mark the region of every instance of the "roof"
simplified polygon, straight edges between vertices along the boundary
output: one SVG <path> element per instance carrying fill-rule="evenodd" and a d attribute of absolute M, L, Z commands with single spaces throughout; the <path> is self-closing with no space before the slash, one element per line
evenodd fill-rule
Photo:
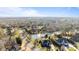
<path fill-rule="evenodd" d="M 56 43 L 60 45 L 68 45 L 68 42 L 66 38 L 58 38 L 60 39 L 56 40 Z"/>

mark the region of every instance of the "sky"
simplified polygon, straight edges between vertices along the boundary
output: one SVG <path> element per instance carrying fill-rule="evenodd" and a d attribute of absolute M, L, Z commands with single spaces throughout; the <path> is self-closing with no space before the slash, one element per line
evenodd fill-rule
<path fill-rule="evenodd" d="M 77 7 L 0 7 L 0 17 L 78 17 L 79 15 L 79 8 Z"/>

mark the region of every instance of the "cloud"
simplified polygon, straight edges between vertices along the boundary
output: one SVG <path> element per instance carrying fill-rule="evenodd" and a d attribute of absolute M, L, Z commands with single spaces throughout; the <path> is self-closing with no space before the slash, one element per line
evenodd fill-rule
<path fill-rule="evenodd" d="M 25 16 L 29 17 L 27 16 L 38 17 L 39 16 L 40 17 L 44 17 L 48 15 L 42 14 L 36 10 L 34 9 L 29 9 L 25 11 L 21 14 L 24 16 Z"/>
<path fill-rule="evenodd" d="M 42 14 L 36 10 L 35 9 L 31 9 L 27 8 L 26 9 L 22 8 L 0 8 L 0 17 L 43 17 L 48 16 L 43 14 Z"/>

